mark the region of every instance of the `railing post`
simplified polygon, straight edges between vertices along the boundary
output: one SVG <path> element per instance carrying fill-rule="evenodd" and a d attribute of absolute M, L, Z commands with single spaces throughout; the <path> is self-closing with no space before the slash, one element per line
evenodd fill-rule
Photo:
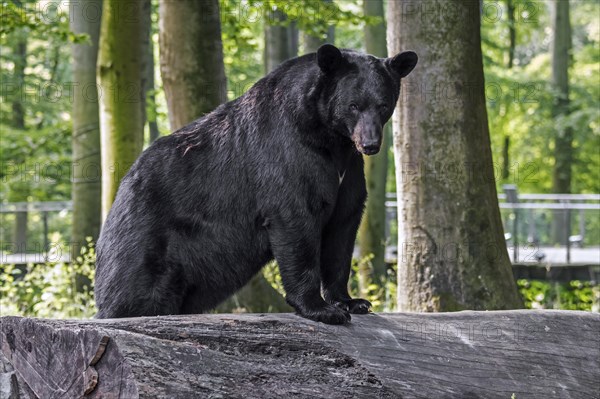
<path fill-rule="evenodd" d="M 44 244 L 44 252 L 46 255 L 49 250 L 49 241 L 48 237 L 49 233 L 48 228 L 48 213 L 47 211 L 43 211 L 42 216 L 43 214 L 43 224 Z"/>
<path fill-rule="evenodd" d="M 535 218 L 533 209 L 529 209 L 528 212 L 528 225 L 529 223 L 528 230 L 528 243 L 537 243 L 537 232 L 535 222 Z"/>
<path fill-rule="evenodd" d="M 579 212 L 579 232 L 581 239 L 581 247 L 583 247 L 583 245 L 585 237 L 585 213 L 584 209 L 580 209 Z"/>
<path fill-rule="evenodd" d="M 514 214 L 513 239 L 514 246 L 513 253 L 514 263 L 518 263 L 519 249 L 518 231 L 519 215 L 519 209 L 516 207 L 518 206 L 515 202 L 513 210 Z"/>
<path fill-rule="evenodd" d="M 568 206 L 569 204 L 567 200 L 566 216 L 565 214 L 566 222 L 565 230 L 566 236 L 566 263 L 570 265 L 571 253 L 570 255 L 571 245 L 570 235 L 571 217 L 571 211 Z"/>
<path fill-rule="evenodd" d="M 513 251 L 513 263 L 517 263 L 519 251 L 518 228 L 519 217 L 518 216 L 519 212 L 518 205 L 518 194 L 516 185 L 508 184 L 503 185 L 503 189 L 506 195 L 507 202 L 511 204 L 511 209 L 512 207 L 514 217 L 513 228 L 513 242 L 514 246 Z"/>

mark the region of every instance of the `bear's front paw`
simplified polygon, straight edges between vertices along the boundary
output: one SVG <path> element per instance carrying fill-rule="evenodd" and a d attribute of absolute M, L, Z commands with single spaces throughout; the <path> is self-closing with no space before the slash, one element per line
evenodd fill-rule
<path fill-rule="evenodd" d="M 345 310 L 339 307 L 332 305 L 327 304 L 327 305 L 320 308 L 302 311 L 298 311 L 299 314 L 304 317 L 312 320 L 322 322 L 328 324 L 344 324 L 350 322 L 351 318 L 350 314 Z"/>
<path fill-rule="evenodd" d="M 334 305 L 350 313 L 355 314 L 367 314 L 372 305 L 368 300 L 360 299 L 351 299 L 347 300 L 339 301 L 334 302 Z"/>

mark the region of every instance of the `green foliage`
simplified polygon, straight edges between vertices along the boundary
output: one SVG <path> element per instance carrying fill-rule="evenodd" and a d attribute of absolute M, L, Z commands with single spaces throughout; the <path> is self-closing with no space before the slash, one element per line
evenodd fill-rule
<path fill-rule="evenodd" d="M 600 95 L 600 49 L 599 22 L 596 16 L 600 13 L 600 4 L 596 2 L 579 1 L 571 2 L 573 33 L 573 59 L 569 74 L 570 84 L 570 115 L 553 118 L 552 109 L 556 96 L 551 86 L 551 47 L 552 39 L 551 18 L 549 10 L 543 2 L 515 2 L 517 9 L 515 24 L 517 35 L 515 66 L 510 70 L 506 66 L 508 47 L 508 28 L 505 8 L 498 14 L 501 18 L 483 17 L 482 22 L 482 41 L 486 78 L 486 91 L 491 138 L 498 188 L 505 183 L 517 184 L 521 192 L 550 192 L 552 185 L 552 172 L 554 164 L 554 137 L 558 128 L 571 127 L 574 132 L 575 159 L 573 165 L 572 193 L 595 193 L 600 191 L 600 154 L 597 149 L 600 145 L 600 111 L 596 105 Z M 509 176 L 505 179 L 501 178 L 502 150 L 505 136 L 510 138 L 509 164 Z M 504 4 L 496 1 L 485 1 L 487 9 L 495 9 Z"/>
<path fill-rule="evenodd" d="M 228 83 L 228 98 L 233 99 L 239 97 L 264 75 L 263 58 L 264 46 L 263 33 L 265 24 L 277 24 L 288 25 L 293 22 L 297 28 L 314 36 L 326 36 L 328 26 L 332 25 L 336 27 L 336 41 L 339 46 L 351 48 L 362 49 L 362 27 L 365 21 L 372 23 L 376 22 L 372 18 L 368 20 L 363 17 L 359 0 L 353 0 L 333 3 L 320 0 L 302 0 L 291 2 L 284 0 L 251 0 L 247 2 L 241 2 L 237 0 L 220 0 L 222 37 L 224 53 L 224 62 Z M 280 10 L 287 15 L 287 19 L 281 24 L 268 17 L 269 11 Z"/>
<path fill-rule="evenodd" d="M 64 42 L 69 42 L 80 43 L 87 40 L 87 35 L 75 34 L 69 29 L 69 22 L 67 9 L 68 7 L 68 2 L 48 2 L 48 4 L 41 4 L 41 2 L 24 0 L 0 1 L 0 20 L 3 22 L 0 25 L 0 42 L 4 42 L 5 38 L 9 35 L 21 29 L 26 29 L 40 36 Z"/>
<path fill-rule="evenodd" d="M 277 292 L 283 296 L 285 296 L 285 292 L 282 281 L 276 261 L 271 261 L 266 264 L 262 270 L 263 275 L 265 278 Z"/>
<path fill-rule="evenodd" d="M 93 287 L 85 286 L 83 292 L 77 292 L 75 288 L 75 275 L 82 275 L 93 281 L 94 276 L 95 254 L 93 243 L 88 239 L 88 247 L 82 248 L 81 256 L 71 263 L 60 263 L 30 264 L 25 268 L 16 267 L 11 265 L 4 266 L 0 274 L 0 316 L 14 315 L 50 318 L 88 318 L 93 316 L 96 311 L 93 296 Z"/>
<path fill-rule="evenodd" d="M 589 282 L 583 282 L 576 280 L 565 283 L 551 283 L 543 281 L 520 279 L 517 283 L 526 307 L 530 309 L 551 309 L 574 310 L 580 310 L 600 312 L 600 285 Z"/>
<path fill-rule="evenodd" d="M 25 135 L 23 132 L 6 125 L 0 124 L 0 129 L 3 133 L 0 137 L 1 153 L 3 164 L 0 170 L 0 192 L 9 201 L 26 201 L 29 195 L 39 201 L 65 200 L 70 198 L 71 184 L 71 150 L 70 146 L 71 138 L 70 123 L 63 121 L 49 126 L 37 129 L 30 129 Z"/>
<path fill-rule="evenodd" d="M 228 96 L 230 100 L 238 97 L 250 88 L 263 74 L 263 67 L 262 52 L 265 45 L 261 42 L 263 27 L 263 11 L 255 2 L 243 3 L 236 0 L 220 0 L 222 20 L 221 26 L 225 69 L 228 82 Z"/>
<path fill-rule="evenodd" d="M 4 201 L 12 202 L 33 200 L 42 201 L 70 199 L 71 128 L 70 113 L 72 105 L 72 94 L 78 82 L 71 82 L 70 46 L 64 45 L 69 41 L 79 41 L 86 38 L 68 35 L 68 6 L 64 3 L 43 4 L 33 1 L 23 1 L 23 8 L 18 8 L 15 4 L 20 2 L 1 2 L 2 26 L 0 33 L 0 79 L 3 83 L 0 105 L 0 137 L 2 165 L 0 169 L 0 195 Z M 15 103 L 20 105 L 24 112 L 24 130 L 13 123 Z M 17 65 L 24 65 L 24 79 L 20 81 L 16 73 Z M 25 59 L 21 54 L 22 45 L 25 50 Z"/>
<path fill-rule="evenodd" d="M 370 264 L 373 255 L 371 254 L 359 259 L 352 259 L 351 274 L 349 284 L 349 293 L 354 297 L 366 299 L 370 301 L 372 305 L 372 311 L 377 312 L 390 312 L 396 310 L 396 290 L 397 284 L 394 273 L 388 269 L 388 277 L 382 282 L 373 281 L 367 277 L 365 284 L 367 291 L 366 295 L 360 294 L 359 283 L 359 270 L 366 267 L 369 271 L 373 268 Z"/>
<path fill-rule="evenodd" d="M 91 318 L 96 312 L 93 296 L 93 287 L 84 287 L 84 292 L 75 292 L 75 276 L 81 274 L 93 282 L 94 274 L 95 252 L 91 241 L 87 248 L 83 248 L 81 256 L 72 264 L 62 263 L 52 263 L 29 265 L 25 268 L 20 268 L 10 265 L 4 267 L 0 274 L 0 316 L 13 315 L 54 318 Z M 573 281 L 563 284 L 521 279 L 516 281 L 527 308 L 534 309 L 558 309 L 569 310 L 600 311 L 600 285 L 589 282 Z M 392 312 L 396 310 L 396 293 L 397 287 L 394 273 L 390 270 L 390 276 L 382 286 L 370 283 L 368 295 L 364 298 L 372 302 L 374 312 Z M 262 274 L 281 295 L 285 294 L 276 262 L 267 263 Z M 349 284 L 352 297 L 359 297 L 358 292 L 357 270 L 361 263 L 368 260 L 354 260 L 352 266 L 352 274 Z"/>

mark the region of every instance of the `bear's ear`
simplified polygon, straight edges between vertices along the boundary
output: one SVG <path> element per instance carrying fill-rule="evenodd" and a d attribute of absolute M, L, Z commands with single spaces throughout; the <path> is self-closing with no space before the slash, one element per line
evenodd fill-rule
<path fill-rule="evenodd" d="M 317 53 L 317 62 L 321 70 L 326 73 L 330 73 L 334 71 L 342 64 L 343 58 L 340 50 L 336 47 L 330 44 L 324 44 L 318 48 Z"/>
<path fill-rule="evenodd" d="M 416 66 L 418 61 L 418 57 L 416 53 L 412 51 L 408 51 L 398 54 L 392 58 L 388 58 L 387 62 L 390 68 L 402 78 L 408 75 Z"/>

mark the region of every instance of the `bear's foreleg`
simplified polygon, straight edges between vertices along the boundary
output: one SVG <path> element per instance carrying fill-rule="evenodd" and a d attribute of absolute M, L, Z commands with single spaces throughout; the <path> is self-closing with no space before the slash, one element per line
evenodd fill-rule
<path fill-rule="evenodd" d="M 322 233 L 321 256 L 320 263 L 323 295 L 326 302 L 338 306 L 351 313 L 360 314 L 368 313 L 372 303 L 363 299 L 352 299 L 348 292 L 348 285 L 353 251 L 357 232 L 361 216 L 361 212 L 357 212 L 342 218 L 335 214 Z"/>
<path fill-rule="evenodd" d="M 269 230 L 269 236 L 274 257 L 278 263 L 286 295 L 286 301 L 296 310 L 298 314 L 309 319 L 330 324 L 342 324 L 350 321 L 351 317 L 347 311 L 337 306 L 326 302 L 321 295 L 321 280 L 319 263 L 321 246 L 320 233 L 318 226 L 308 222 L 304 218 L 298 217 L 286 222 L 281 220 L 270 223 Z"/>

